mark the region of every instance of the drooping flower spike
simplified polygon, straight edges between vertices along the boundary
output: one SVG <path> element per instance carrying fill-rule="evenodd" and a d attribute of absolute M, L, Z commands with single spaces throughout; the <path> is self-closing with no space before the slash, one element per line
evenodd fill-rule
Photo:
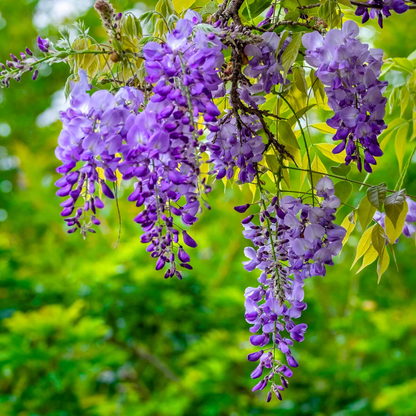
<path fill-rule="evenodd" d="M 385 110 L 387 100 L 383 95 L 388 83 L 379 80 L 381 70 L 383 53 L 381 49 L 370 49 L 368 45 L 361 43 L 357 37 L 359 30 L 357 24 L 352 21 L 346 21 L 343 26 L 342 30 L 332 28 L 324 37 L 317 32 L 308 33 L 303 36 L 303 44 L 306 49 L 305 60 L 313 67 L 318 68 L 315 75 L 323 82 L 328 99 L 328 104 L 335 113 L 331 119 L 327 120 L 327 124 L 337 130 L 332 140 L 342 142 L 332 151 L 336 154 L 346 150 L 345 163 L 357 162 L 357 167 L 361 171 L 363 163 L 365 171 L 372 172 L 371 166 L 376 164 L 376 157 L 380 157 L 383 153 L 378 142 L 378 137 L 387 126 L 384 122 Z"/>

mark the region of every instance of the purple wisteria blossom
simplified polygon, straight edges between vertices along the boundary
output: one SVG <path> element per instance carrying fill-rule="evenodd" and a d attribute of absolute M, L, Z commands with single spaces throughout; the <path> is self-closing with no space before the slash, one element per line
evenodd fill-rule
<path fill-rule="evenodd" d="M 71 84 L 70 108 L 60 114 L 63 128 L 58 139 L 58 146 L 55 153 L 57 157 L 63 164 L 56 171 L 64 176 L 55 183 L 60 188 L 56 195 L 69 198 L 60 204 L 63 209 L 61 213 L 70 228 L 68 232 L 73 233 L 79 228 L 84 238 L 88 232 L 95 232 L 93 225 L 99 225 L 100 221 L 96 218 L 97 210 L 104 207 L 101 194 L 110 199 L 114 199 L 114 193 L 108 183 L 117 183 L 116 172 L 120 165 L 121 160 L 120 153 L 123 149 L 127 134 L 125 123 L 131 112 L 137 111 L 138 106 L 143 102 L 143 94 L 139 91 L 127 87 L 120 90 L 115 96 L 106 90 L 95 91 L 92 95 L 87 94 L 91 88 L 85 72 L 80 69 L 79 76 L 79 82 Z"/>
<path fill-rule="evenodd" d="M 382 57 L 383 53 L 381 49 L 369 49 L 368 45 L 360 42 L 356 37 L 359 31 L 357 24 L 352 21 L 346 21 L 343 26 L 342 30 L 334 29 L 327 32 L 325 38 L 317 32 L 308 33 L 303 36 L 303 44 L 306 49 L 305 60 L 312 66 L 319 69 L 315 73 L 325 86 L 325 90 L 328 98 L 328 104 L 335 113 L 334 117 L 328 120 L 326 124 L 338 130 L 332 140 L 341 140 L 340 144 L 332 151 L 337 154 L 345 149 L 347 154 L 345 162 L 347 164 L 356 160 L 358 168 L 361 172 L 363 158 L 364 169 L 368 172 L 372 172 L 371 166 L 376 164 L 375 158 L 383 154 L 377 139 L 381 132 L 387 127 L 383 119 L 385 114 L 386 98 L 382 95 L 387 86 L 387 82 L 378 80 L 383 62 Z"/>
<path fill-rule="evenodd" d="M 380 28 L 383 28 L 383 16 L 387 18 L 387 17 L 391 16 L 391 9 L 398 14 L 401 14 L 405 12 L 410 8 L 405 4 L 404 0 L 371 0 L 365 3 L 366 4 L 372 6 L 377 6 L 381 8 L 374 8 L 363 6 L 359 6 L 356 8 L 355 15 L 362 16 L 362 23 L 366 23 L 370 18 L 372 19 L 377 18 Z"/>
<path fill-rule="evenodd" d="M 225 177 L 229 179 L 233 178 L 236 170 L 238 170 L 238 180 L 242 183 L 252 182 L 256 172 L 254 164 L 262 160 L 266 146 L 260 133 L 263 127 L 257 116 L 252 114 L 246 113 L 236 116 L 234 110 L 227 110 L 218 124 L 218 131 L 214 131 L 206 137 L 211 157 L 209 162 L 213 163 L 213 172 L 218 180 Z M 264 93 L 270 93 L 272 87 L 288 81 L 283 78 L 282 73 L 281 56 L 284 50 L 290 42 L 290 38 L 286 39 L 278 53 L 275 52 L 279 48 L 280 40 L 279 36 L 272 32 L 262 33 L 263 42 L 258 45 L 246 45 L 245 54 L 251 58 L 243 73 L 251 79 L 256 80 L 251 84 L 239 84 L 238 92 L 240 99 L 249 107 L 256 109 L 265 102 Z M 233 105 L 232 100 L 229 105 Z"/>
<path fill-rule="evenodd" d="M 271 391 L 281 400 L 281 391 L 288 387 L 287 379 L 293 375 L 289 367 L 296 368 L 298 363 L 292 354 L 293 341 L 302 342 L 308 325 L 301 323 L 295 324 L 294 319 L 299 318 L 307 306 L 304 300 L 304 285 L 307 278 L 314 276 L 325 276 L 327 265 L 333 266 L 333 257 L 340 252 L 346 231 L 343 227 L 334 224 L 336 210 L 341 202 L 335 195 L 334 185 L 328 177 L 324 177 L 316 184 L 316 194 L 323 199 L 319 205 L 313 206 L 291 196 L 286 196 L 279 201 L 275 196 L 265 207 L 261 204 L 259 225 L 253 224 L 251 216 L 242 221 L 245 229 L 244 236 L 252 242 L 255 248 L 247 247 L 244 252 L 248 260 L 242 264 L 247 271 L 259 270 L 261 274 L 258 280 L 260 286 L 247 288 L 245 292 L 245 317 L 248 323 L 252 325 L 250 341 L 252 345 L 260 347 L 260 351 L 248 355 L 248 361 L 259 361 L 258 365 L 251 375 L 253 379 L 262 378 L 260 382 L 254 386 L 253 391 L 262 390 L 271 382 Z M 286 358 L 286 363 L 275 357 L 274 347 L 264 348 L 271 342 Z"/>
<path fill-rule="evenodd" d="M 69 232 L 75 232 L 79 227 L 84 235 L 87 231 L 94 232 L 92 225 L 100 222 L 95 218 L 96 208 L 103 208 L 103 203 L 96 194 L 99 186 L 106 197 L 114 199 L 114 193 L 105 181 L 116 182 L 118 171 L 124 180 L 134 179 L 134 190 L 127 199 L 141 209 L 134 219 L 144 229 L 140 240 L 148 245 L 147 250 L 156 261 L 157 271 L 169 265 L 164 277 L 182 277 L 178 267 L 191 269 L 189 256 L 179 241 L 189 247 L 196 247 L 197 243 L 188 233 L 175 224 L 174 216 L 179 217 L 184 225 L 190 226 L 197 221 L 203 195 L 211 189 L 200 176 L 201 155 L 208 147 L 201 139 L 204 129 L 214 132 L 218 131 L 217 120 L 220 112 L 212 99 L 222 82 L 218 75 L 219 69 L 223 63 L 222 44 L 215 33 L 206 34 L 197 29 L 193 35 L 194 26 L 203 20 L 197 13 L 189 11 L 168 36 L 165 45 L 149 41 L 144 48 L 143 53 L 146 60 L 147 82 L 153 85 L 153 94 L 143 111 L 143 94 L 139 91 L 128 87 L 120 89 L 115 96 L 107 91 L 98 91 L 90 96 L 87 92 L 90 88 L 84 72 L 80 72 L 80 82 L 72 84 L 71 106 L 61 117 L 64 127 L 59 139 L 57 157 L 65 163 L 57 170 L 65 176 L 56 183 L 60 188 L 57 195 L 70 197 L 61 205 L 65 208 L 62 213 L 71 228 Z M 76 209 L 79 196 L 84 198 L 84 205 Z"/>

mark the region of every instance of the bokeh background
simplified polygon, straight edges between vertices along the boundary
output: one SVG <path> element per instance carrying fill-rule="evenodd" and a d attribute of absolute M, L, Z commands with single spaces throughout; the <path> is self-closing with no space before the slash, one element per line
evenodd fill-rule
<path fill-rule="evenodd" d="M 264 394 L 251 394 L 250 365 L 245 358 L 250 349 L 248 328 L 243 315 L 244 288 L 255 284 L 256 275 L 245 272 L 242 267 L 244 242 L 239 224 L 240 216 L 231 208 L 251 196 L 216 185 L 210 199 L 213 207 L 196 225 L 193 234 L 200 246 L 192 252 L 194 270 L 186 274 L 184 281 L 166 280 L 156 271 L 139 239 L 139 228 L 133 223 L 134 205 L 120 201 L 123 220 L 120 246 L 114 249 L 118 233 L 115 205 L 108 204 L 102 215 L 103 224 L 98 233 L 83 241 L 80 235 L 68 236 L 65 232 L 53 183 L 58 179 L 54 150 L 59 132 L 58 110 L 65 104 L 62 90 L 69 68 L 62 63 L 53 68 L 43 67 L 39 81 L 32 82 L 28 76 L 9 90 L 0 90 L 0 416 L 176 416 L 317 415 L 416 416 L 416 255 L 414 241 L 403 239 L 396 246 L 399 269 L 391 265 L 378 286 L 375 264 L 357 275 L 358 265 L 349 271 L 360 234 L 359 227 L 326 277 L 308 281 L 306 292 L 308 307 L 302 319 L 309 325 L 306 340 L 294 348 L 300 363 L 282 403 L 266 404 Z M 94 36 L 104 41 L 104 33 L 92 7 L 92 0 L 0 0 L 0 61 L 5 61 L 9 52 L 18 53 L 27 46 L 33 47 L 37 33 L 56 40 L 58 24 L 83 18 Z M 370 24 L 362 33 L 365 39 L 384 49 L 388 57 L 405 57 L 415 49 L 413 12 L 387 19 L 383 32 Z M 391 188 L 399 175 L 393 148 L 387 147 L 387 151 L 371 180 L 373 184 L 386 180 Z M 115 0 L 114 5 L 120 10 L 134 10 L 139 14 L 154 4 Z M 412 164 L 405 184 L 409 193 L 416 194 L 416 165 Z M 357 204 L 363 194 L 358 193 L 350 203 Z M 339 218 L 349 213 L 345 207 Z"/>

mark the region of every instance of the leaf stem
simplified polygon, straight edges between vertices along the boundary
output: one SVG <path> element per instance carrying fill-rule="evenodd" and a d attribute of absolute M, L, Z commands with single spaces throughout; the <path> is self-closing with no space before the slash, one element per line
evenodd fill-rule
<path fill-rule="evenodd" d="M 375 185 L 373 185 L 347 178 L 339 175 L 330 174 L 328 173 L 311 170 L 311 172 L 317 174 L 335 178 L 349 182 L 367 187 L 371 187 Z M 288 166 L 283 166 L 283 168 L 296 170 L 301 171 L 309 172 L 309 170 L 296 167 Z M 387 189 L 387 192 L 391 193 L 395 193 L 396 191 L 395 190 Z M 416 200 L 416 196 L 408 195 L 407 193 L 407 196 L 411 198 Z"/>
<path fill-rule="evenodd" d="M 285 97 L 279 92 L 277 92 L 277 95 L 283 99 L 290 109 L 294 115 L 301 131 L 304 142 L 305 148 L 307 155 L 309 170 L 311 183 L 312 193 L 312 201 L 314 207 L 314 187 L 312 173 L 312 167 L 311 160 L 307 143 L 306 137 L 302 126 L 300 120 L 298 116 L 291 105 Z"/>

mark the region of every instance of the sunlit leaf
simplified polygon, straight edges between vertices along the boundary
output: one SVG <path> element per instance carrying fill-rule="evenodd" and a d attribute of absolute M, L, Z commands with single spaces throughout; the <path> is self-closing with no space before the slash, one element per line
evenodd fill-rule
<path fill-rule="evenodd" d="M 357 274 L 363 270 L 365 268 L 371 264 L 377 259 L 378 255 L 378 253 L 372 245 L 371 244 L 369 248 L 367 251 L 364 255 L 362 264 L 358 271 L 356 272 Z"/>
<path fill-rule="evenodd" d="M 403 165 L 403 161 L 406 149 L 407 136 L 409 127 L 409 123 L 405 123 L 407 124 L 402 125 L 398 130 L 395 137 L 395 150 L 399 165 L 399 170 L 402 171 Z"/>
<path fill-rule="evenodd" d="M 383 274 L 384 274 L 388 267 L 390 262 L 390 258 L 388 252 L 386 248 L 385 247 L 383 253 L 379 256 L 378 265 L 377 263 L 378 282 L 376 283 L 380 283 L 381 278 Z"/>
<path fill-rule="evenodd" d="M 319 143 L 314 145 L 320 150 L 323 155 L 332 160 L 338 163 L 341 163 L 345 161 L 346 154 L 344 149 L 341 153 L 335 154 L 331 151 L 335 148 L 336 145 L 331 144 L 327 143 Z"/>
<path fill-rule="evenodd" d="M 357 246 L 355 258 L 351 267 L 351 270 L 353 267 L 360 258 L 366 253 L 370 246 L 371 242 L 371 237 L 374 226 L 372 226 L 366 230 L 360 239 Z"/>
<path fill-rule="evenodd" d="M 361 226 L 363 231 L 365 230 L 372 220 L 374 215 L 376 211 L 376 208 L 372 205 L 368 199 L 367 195 L 362 198 L 362 199 L 357 210 L 358 220 Z"/>

